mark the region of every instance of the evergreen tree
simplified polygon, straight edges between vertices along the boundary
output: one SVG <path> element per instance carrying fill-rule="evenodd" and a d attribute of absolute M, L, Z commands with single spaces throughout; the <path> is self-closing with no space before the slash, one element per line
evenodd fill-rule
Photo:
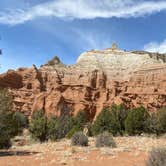
<path fill-rule="evenodd" d="M 47 138 L 47 117 L 45 115 L 44 110 L 38 110 L 40 111 L 36 111 L 33 113 L 31 121 L 30 120 L 29 131 L 31 132 L 32 138 L 36 139 L 34 140 L 39 140 L 40 142 L 44 142 Z"/>
<path fill-rule="evenodd" d="M 10 139 L 17 135 L 20 131 L 20 126 L 18 124 L 18 119 L 15 118 L 14 113 L 13 111 L 12 113 L 12 98 L 9 94 L 7 90 L 3 89 L 0 89 L 0 149 L 2 148 L 6 148 L 10 147 Z"/>
<path fill-rule="evenodd" d="M 130 135 L 141 134 L 141 133 L 146 131 L 147 125 L 147 120 L 149 116 L 148 112 L 147 111 L 144 107 L 140 106 L 142 107 L 139 107 L 129 111 L 128 115 L 125 121 L 125 126 L 126 132 Z"/>
<path fill-rule="evenodd" d="M 93 134 L 96 135 L 97 135 L 104 132 L 105 131 L 111 132 L 111 114 L 109 110 L 107 109 L 103 109 L 99 115 L 97 117 L 93 125 L 92 130 Z"/>

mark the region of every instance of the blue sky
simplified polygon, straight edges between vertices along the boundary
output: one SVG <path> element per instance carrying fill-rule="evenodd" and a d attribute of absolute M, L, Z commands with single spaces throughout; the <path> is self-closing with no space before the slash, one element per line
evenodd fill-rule
<path fill-rule="evenodd" d="M 0 0 L 0 34 L 1 38 L 0 42 L 0 46 L 3 50 L 3 55 L 0 56 L 0 72 L 4 72 L 10 68 L 15 69 L 22 66 L 27 67 L 32 66 L 32 64 L 36 64 L 38 66 L 45 63 L 55 55 L 59 56 L 62 61 L 66 64 L 74 64 L 79 54 L 85 51 L 93 49 L 102 49 L 111 47 L 112 42 L 116 42 L 120 48 L 128 50 L 143 50 L 154 51 L 163 53 L 166 52 L 166 0 L 87 0 L 11 0 Z"/>

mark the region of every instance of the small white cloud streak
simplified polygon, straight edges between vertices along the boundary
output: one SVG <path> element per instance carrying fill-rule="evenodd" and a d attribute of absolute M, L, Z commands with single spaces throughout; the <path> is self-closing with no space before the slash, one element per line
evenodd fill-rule
<path fill-rule="evenodd" d="M 148 44 L 144 46 L 144 50 L 150 52 L 151 52 L 166 53 L 166 40 L 162 41 L 164 42 L 159 43 L 155 42 L 151 42 Z"/>
<path fill-rule="evenodd" d="M 88 35 L 84 38 L 83 37 L 82 40 L 84 39 L 85 43 L 84 45 L 86 45 L 86 50 L 91 49 L 99 49 L 99 50 L 101 49 L 110 48 L 112 44 L 112 42 L 109 38 L 100 36 Z"/>
<path fill-rule="evenodd" d="M 53 1 L 45 3 L 40 4 L 27 9 L 19 9 L 11 11 L 6 11 L 0 12 L 0 24 L 5 24 L 14 25 L 23 23 L 41 17 L 55 17 L 59 18 L 76 19 L 84 19 L 105 18 L 110 18 L 115 17 L 119 18 L 138 17 L 166 10 L 166 1 L 157 1 L 159 2 L 152 1 L 148 1 L 148 2 L 141 0 L 140 2 L 136 0 L 81 0 L 53 0 Z"/>
<path fill-rule="evenodd" d="M 107 35 L 100 33 L 94 32 L 88 31 L 90 32 L 85 32 L 81 31 L 78 29 L 73 29 L 73 32 L 79 37 L 80 45 L 81 43 L 80 47 L 85 50 L 97 49 L 99 50 L 107 48 L 110 48 L 112 44 L 112 42 L 111 38 Z"/>

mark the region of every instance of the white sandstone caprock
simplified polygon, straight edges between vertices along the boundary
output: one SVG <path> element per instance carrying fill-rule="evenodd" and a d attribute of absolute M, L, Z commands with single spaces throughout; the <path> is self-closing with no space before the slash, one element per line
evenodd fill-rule
<path fill-rule="evenodd" d="M 147 67 L 147 68 L 153 65 L 158 65 L 166 63 L 166 54 L 151 53 L 143 51 L 128 51 L 120 50 L 116 44 L 114 43 L 111 48 L 110 48 L 103 50 L 93 50 L 82 53 L 78 58 L 76 64 L 68 66 L 66 65 L 62 65 L 59 60 L 59 63 L 51 66 L 52 65 L 47 65 L 42 67 L 42 69 L 50 70 L 64 73 L 68 75 L 71 73 L 83 73 L 83 74 L 91 72 L 97 70 L 102 72 L 106 75 L 108 79 L 113 80 L 122 81 L 120 80 L 125 81 L 129 80 L 133 73 Z"/>

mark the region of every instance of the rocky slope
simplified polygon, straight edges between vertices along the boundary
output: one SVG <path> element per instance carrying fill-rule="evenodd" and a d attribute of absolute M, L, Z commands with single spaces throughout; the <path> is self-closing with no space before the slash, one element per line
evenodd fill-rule
<path fill-rule="evenodd" d="M 109 106 L 113 103 L 119 104 L 124 103 L 129 108 L 135 107 L 141 105 L 143 105 L 151 111 L 155 111 L 161 107 L 166 106 L 166 55 L 162 54 L 134 51 L 129 52 L 120 50 L 114 44 L 112 48 L 100 51 L 93 50 L 80 55 L 75 65 L 67 66 L 60 62 L 59 58 L 56 57 L 38 69 L 34 66 L 30 68 L 21 68 L 15 71 L 14 70 L 10 70 L 6 73 L 0 75 L 0 87 L 7 87 L 13 96 L 14 98 L 14 110 L 21 111 L 29 115 L 35 110 L 44 108 L 47 114 L 54 114 L 59 115 L 65 111 L 70 114 L 76 114 L 79 110 L 84 110 L 88 112 L 91 119 L 92 119 L 100 112 L 103 107 Z"/>

